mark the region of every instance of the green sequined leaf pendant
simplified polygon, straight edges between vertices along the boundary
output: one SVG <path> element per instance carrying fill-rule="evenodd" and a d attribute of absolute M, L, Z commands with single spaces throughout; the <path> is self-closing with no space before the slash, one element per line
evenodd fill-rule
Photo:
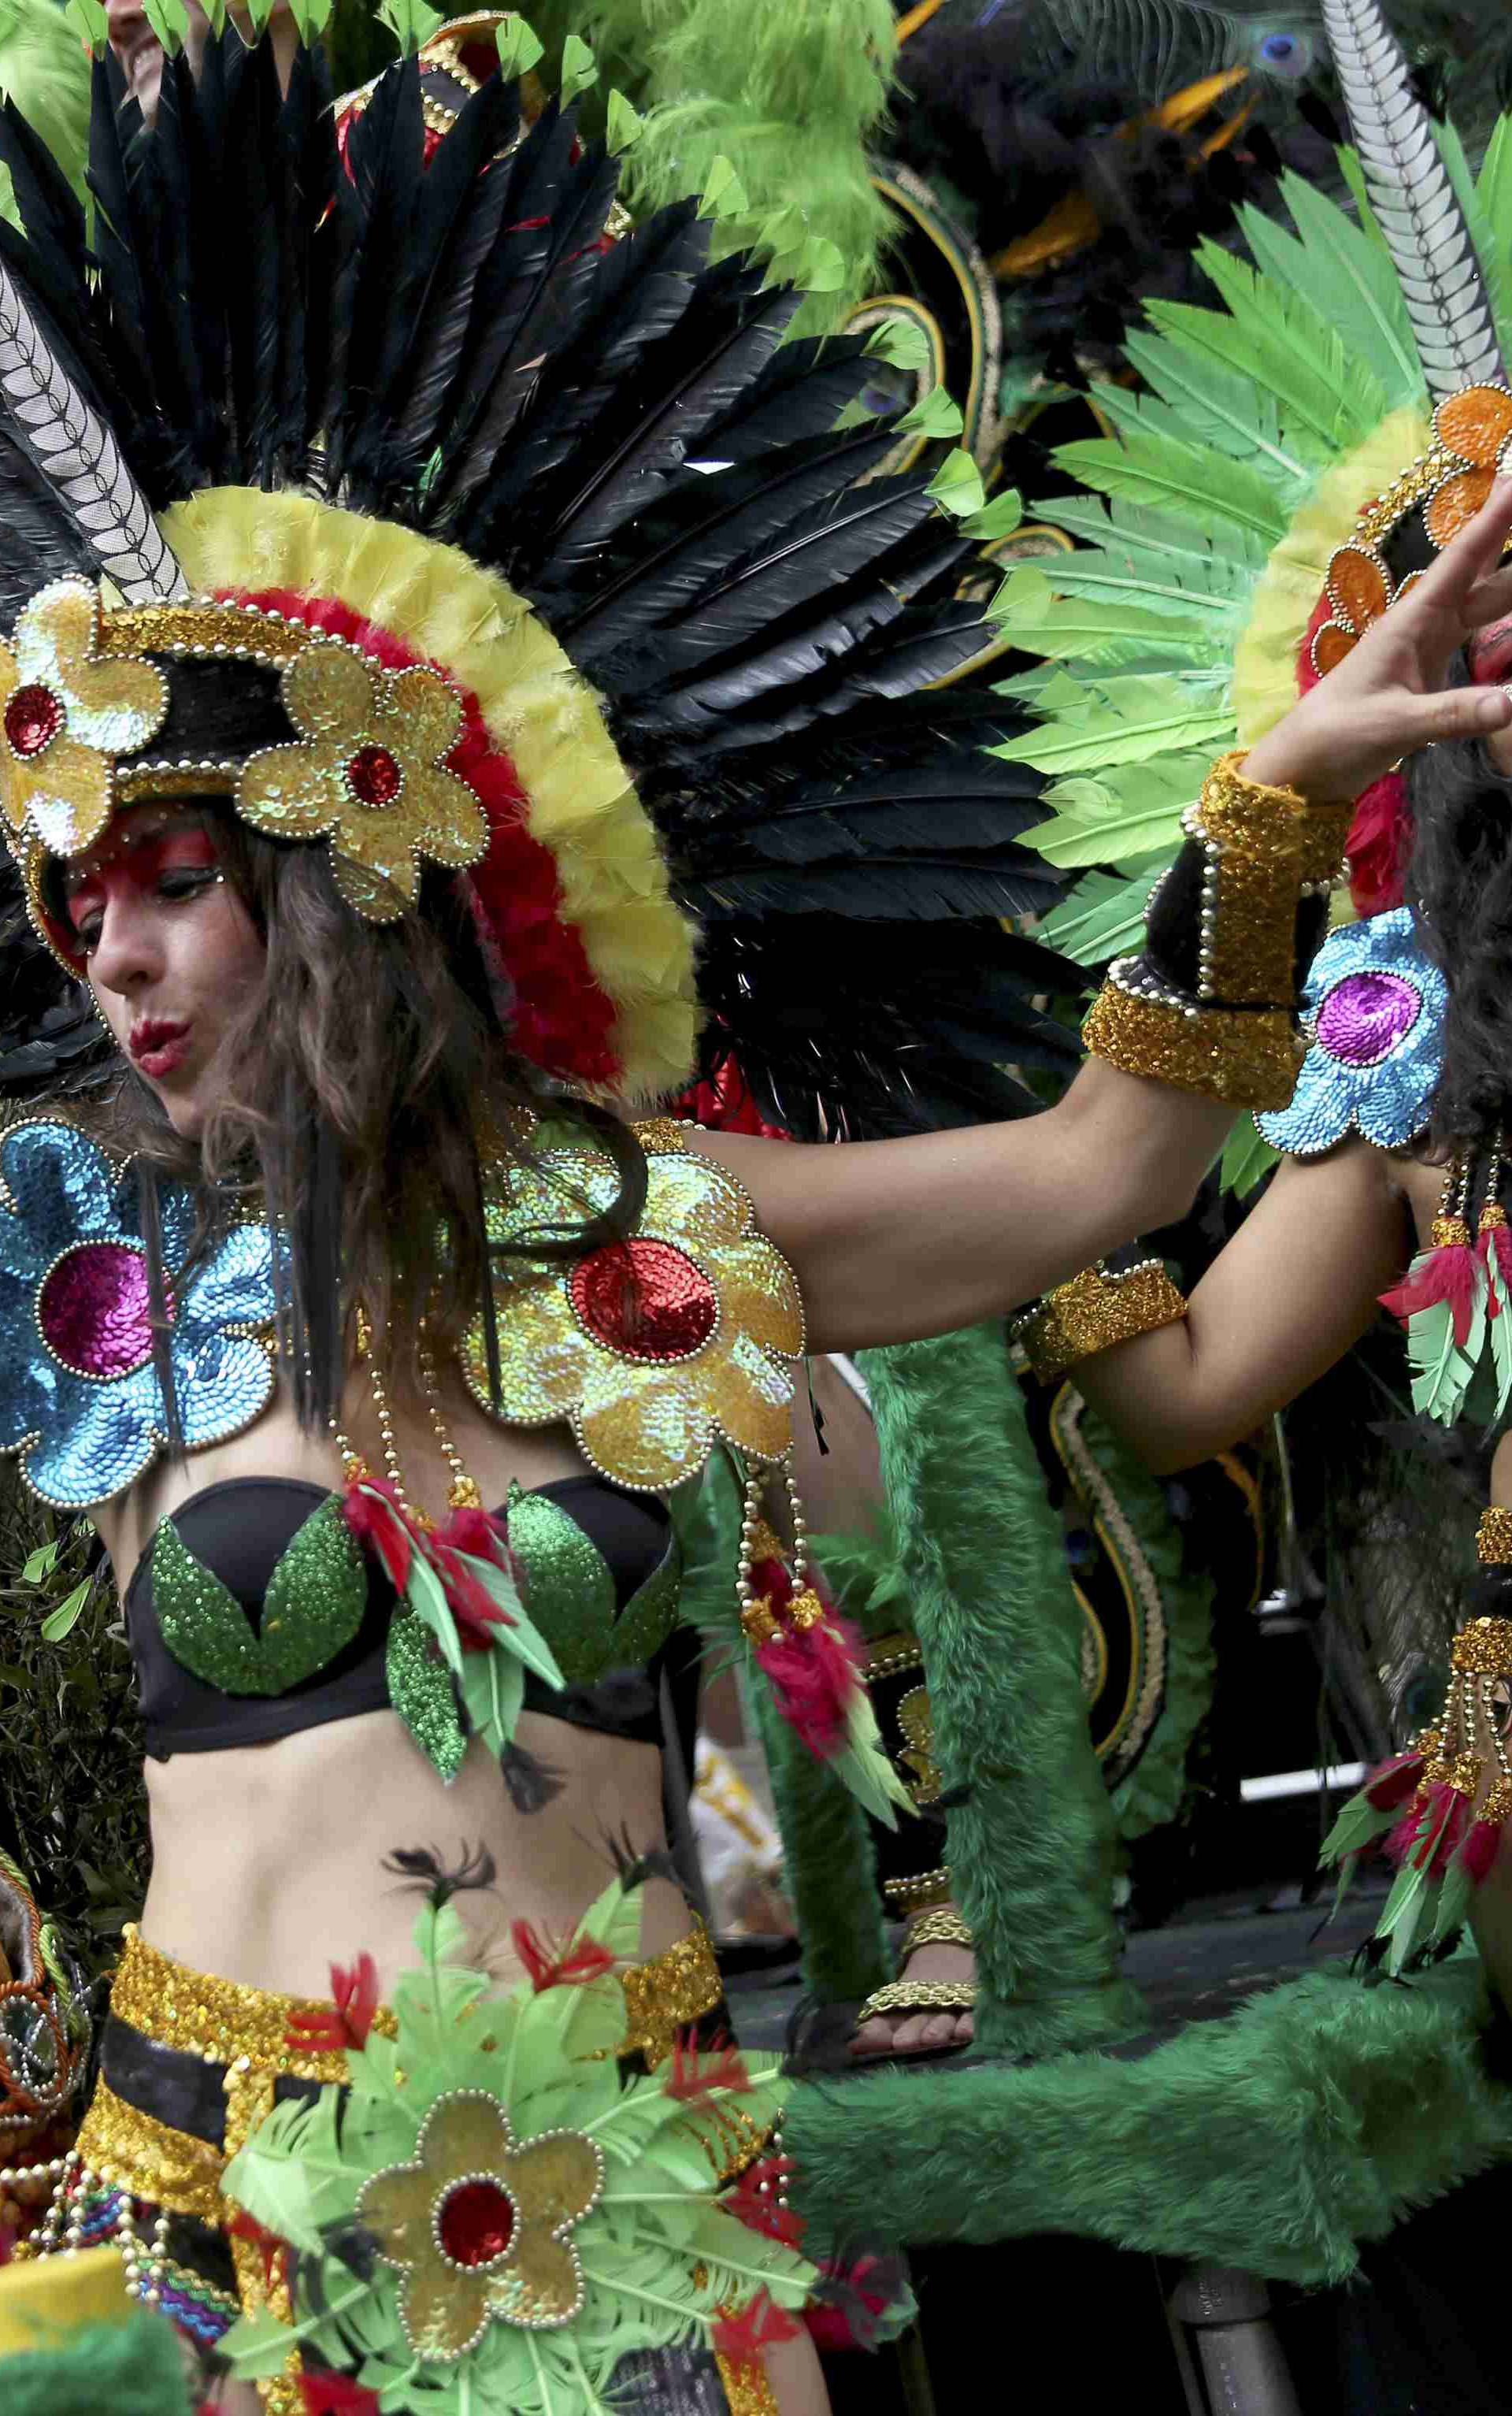
<path fill-rule="evenodd" d="M 265 1594 L 260 1629 L 255 1629 L 235 1594 L 185 1544 L 170 1516 L 159 1523 L 150 1550 L 154 1603 L 163 1639 L 178 1664 L 202 1683 L 232 1695 L 277 1697 L 315 1675 L 358 1634 L 367 1604 L 368 1572 L 361 1550 L 334 1497 L 322 1502 L 302 1525 L 275 1566 Z"/>
<path fill-rule="evenodd" d="M 462 1765 L 468 1741 L 460 1722 L 453 1676 L 435 1649 L 427 1624 L 402 1603 L 396 1607 L 390 1624 L 386 1654 L 386 1673 L 391 1704 L 442 1778 L 449 1783 Z M 490 1653 L 486 1658 L 491 1662 L 498 1656 Z"/>
<path fill-rule="evenodd" d="M 613 1576 L 604 1557 L 577 1521 L 550 1497 L 516 1486 L 511 1488 L 507 1516 L 508 1543 L 522 1575 L 522 1589 L 531 1620 L 548 1640 L 567 1684 L 596 1684 L 612 1670 L 645 1665 L 665 1643 L 677 1625 L 681 1570 L 681 1548 L 674 1536 L 664 1560 L 619 1614 Z"/>

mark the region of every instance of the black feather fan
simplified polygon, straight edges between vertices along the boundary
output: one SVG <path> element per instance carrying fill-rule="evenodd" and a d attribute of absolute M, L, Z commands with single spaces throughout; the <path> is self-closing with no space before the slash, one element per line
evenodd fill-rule
<path fill-rule="evenodd" d="M 45 151 L 8 106 L 0 131 L 26 235 L 0 227 L 0 249 L 77 387 L 114 431 L 130 472 L 157 510 L 215 484 L 297 489 L 460 545 L 524 594 L 593 686 L 665 849 L 678 896 L 701 920 L 710 1063 L 734 1053 L 774 1116 L 803 1132 L 877 1132 L 1015 1110 L 1023 1099 L 1005 1065 L 1069 1069 L 1074 1044 L 1035 1001 L 1074 986 L 1075 974 L 1002 922 L 1046 907 L 1055 878 L 1023 841 L 1038 813 L 1035 776 L 981 751 L 1014 726 L 1002 701 L 956 683 L 992 635 L 959 590 L 974 553 L 928 491 L 942 449 L 889 476 L 896 415 L 862 338 L 784 342 L 801 296 L 750 254 L 714 262 L 694 195 L 614 239 L 615 164 L 554 98 L 529 117 L 519 87 L 485 83 L 441 143 L 428 143 L 415 61 L 394 67 L 339 136 L 320 56 L 302 50 L 281 96 L 269 49 L 228 34 L 208 40 L 202 74 L 171 61 L 155 126 L 145 128 L 109 56 L 96 68 L 92 230 Z M 57 570 L 82 568 L 80 536 L 22 444 L 0 434 L 0 599 L 9 612 Z M 47 969 L 0 992 L 0 1081 L 29 1082 L 44 1062 L 93 1065 L 76 995 Z"/>

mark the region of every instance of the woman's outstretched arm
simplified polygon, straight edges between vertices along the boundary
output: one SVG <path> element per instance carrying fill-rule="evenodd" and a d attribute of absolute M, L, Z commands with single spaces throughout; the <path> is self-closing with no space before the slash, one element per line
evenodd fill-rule
<path fill-rule="evenodd" d="M 1282 967 L 1270 944 L 1264 1001 L 1242 988 L 1228 1003 L 1205 987 L 1186 1004 L 1167 1005 L 1172 978 L 1163 963 L 1136 965 L 1131 985 L 1106 987 L 1089 1027 L 1100 1058 L 1085 1067 L 1058 1106 L 1035 1118 L 957 1132 L 831 1148 L 707 1136 L 699 1142 L 747 1182 L 764 1228 L 792 1261 L 809 1307 L 812 1348 L 843 1350 L 921 1338 L 1010 1310 L 1135 1236 L 1184 1215 L 1245 1094 L 1233 1086 L 1223 1106 L 1194 1061 L 1243 1048 L 1265 1019 L 1284 1026 L 1298 983 L 1287 918 Z M 1500 687 L 1445 688 L 1453 657 L 1472 632 L 1512 611 L 1512 570 L 1499 567 L 1512 524 L 1512 480 L 1501 480 L 1484 508 L 1341 662 L 1248 755 L 1239 779 L 1271 793 L 1219 798 L 1208 874 L 1186 864 L 1200 839 L 1190 838 L 1149 922 L 1152 947 L 1159 915 L 1173 963 L 1194 939 L 1180 920 L 1216 874 L 1218 907 L 1202 906 L 1209 970 L 1223 959 L 1225 861 L 1243 853 L 1243 827 L 1265 825 L 1273 849 L 1314 809 L 1355 796 L 1403 755 L 1447 736 L 1493 734 L 1512 724 L 1512 696 Z M 1250 929 L 1240 913 L 1229 970 L 1252 958 L 1264 883 L 1250 882 Z M 1160 1081 L 1145 1079 L 1151 1053 L 1123 1049 L 1119 1034 L 1158 1032 Z M 1361 1323 L 1380 1284 L 1358 1288 Z"/>
<path fill-rule="evenodd" d="M 1184 1319 L 1111 1347 L 1075 1364 L 1070 1381 L 1158 1473 L 1188 1467 L 1229 1446 L 1293 1399 L 1348 1351 L 1374 1321 L 1380 1294 L 1400 1276 L 1412 1249 L 1410 1218 L 1385 1155 L 1361 1140 L 1350 1140 L 1320 1160 L 1284 1162 L 1264 1200 L 1195 1286 Z"/>

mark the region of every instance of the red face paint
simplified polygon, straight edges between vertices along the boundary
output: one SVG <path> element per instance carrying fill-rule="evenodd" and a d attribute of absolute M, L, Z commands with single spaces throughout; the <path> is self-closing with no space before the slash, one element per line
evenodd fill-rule
<path fill-rule="evenodd" d="M 170 873 L 214 870 L 219 860 L 213 836 L 199 823 L 186 819 L 134 838 L 128 829 L 79 871 L 66 899 L 67 917 L 73 932 L 85 950 L 98 931 L 92 931 L 112 900 L 156 896 L 164 878 Z"/>

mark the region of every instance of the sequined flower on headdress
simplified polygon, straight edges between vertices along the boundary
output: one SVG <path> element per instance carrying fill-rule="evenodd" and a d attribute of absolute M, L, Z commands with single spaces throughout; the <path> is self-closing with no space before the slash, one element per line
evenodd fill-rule
<path fill-rule="evenodd" d="M 1442 1028 L 1447 994 L 1445 977 L 1418 945 L 1410 909 L 1400 908 L 1333 931 L 1315 960 L 1308 981 L 1306 1022 L 1311 1043 L 1290 1107 L 1255 1118 L 1266 1140 L 1289 1155 L 1311 1155 L 1330 1148 L 1354 1129 L 1378 1147 L 1401 1148 L 1426 1126 L 1442 1065 Z"/>
<path fill-rule="evenodd" d="M 250 758 L 240 776 L 236 802 L 242 817 L 274 838 L 305 841 L 330 836 L 334 876 L 346 900 L 367 920 L 396 920 L 417 894 L 422 858 L 458 869 L 482 859 L 488 832 L 481 803 L 469 784 L 442 767 L 462 729 L 462 702 L 442 676 L 420 665 L 390 673 L 347 646 L 315 641 L 288 666 L 281 680 L 284 708 L 307 743 L 266 749 Z"/>
<path fill-rule="evenodd" d="M 1471 467 L 1453 473 L 1438 481 L 1425 506 L 1424 519 L 1430 539 L 1442 549 L 1486 504 L 1497 477 L 1505 468 L 1512 437 L 1512 396 L 1500 386 L 1472 385 L 1440 402 L 1434 414 L 1434 430 L 1440 445 Z"/>
<path fill-rule="evenodd" d="M 356 2219 L 375 2239 L 381 2257 L 404 2271 L 399 2317 L 413 2352 L 422 2358 L 453 2361 L 476 2345 L 490 2320 L 500 2319 L 531 2329 L 551 2329 L 570 2322 L 582 2306 L 585 2284 L 571 2228 L 591 2212 L 604 2187 L 603 2152 L 582 2132 L 552 2131 L 516 2146 L 501 2101 L 483 2091 L 463 2091 L 437 2099 L 419 2133 L 416 2161 L 380 2171 L 367 2182 L 357 2201 Z"/>
<path fill-rule="evenodd" d="M 794 1361 L 803 1351 L 803 1316 L 793 1275 L 777 1250 L 753 1229 L 753 1206 L 740 1184 L 721 1165 L 676 1148 L 650 1155 L 646 1203 L 636 1232 L 558 1268 L 508 1258 L 495 1260 L 502 1414 L 512 1424 L 538 1425 L 569 1418 L 585 1457 L 615 1482 L 635 1488 L 666 1489 L 702 1468 L 717 1433 L 743 1451 L 772 1459 L 788 1448 Z M 492 1239 L 513 1243 L 613 1204 L 621 1180 L 608 1156 L 581 1147 L 548 1150 L 534 1167 L 512 1174 L 507 1201 L 489 1215 Z M 462 1364 L 480 1405 L 492 1407 L 481 1320 L 469 1334 Z"/>
<path fill-rule="evenodd" d="M 28 827 L 57 856 L 74 856 L 91 846 L 104 829 L 113 808 L 115 758 L 143 747 L 163 725 L 169 702 L 165 678 L 152 663 L 128 657 L 99 657 L 100 614 L 98 590 L 87 581 L 71 578 L 52 583 L 32 598 L 16 621 L 9 646 L 0 644 L 0 749 L 6 817 L 14 835 Z"/>
<path fill-rule="evenodd" d="M 109 1499 L 136 1480 L 167 1441 L 167 1420 L 152 1349 L 151 1306 L 139 1198 L 132 1168 L 118 1169 L 82 1131 L 57 1121 L 34 1121 L 13 1127 L 0 1143 L 0 1452 L 19 1454 L 22 1475 L 36 1492 L 57 1507 L 77 1508 Z M 270 1239 L 263 1226 L 237 1226 L 204 1255 L 182 1287 L 172 1280 L 188 1257 L 198 1220 L 188 1189 L 164 1184 L 157 1189 L 162 1258 L 168 1280 L 169 1351 L 184 1440 L 191 1450 L 237 1433 L 261 1412 L 275 1381 L 269 1355 L 255 1336 L 275 1316 Z"/>

